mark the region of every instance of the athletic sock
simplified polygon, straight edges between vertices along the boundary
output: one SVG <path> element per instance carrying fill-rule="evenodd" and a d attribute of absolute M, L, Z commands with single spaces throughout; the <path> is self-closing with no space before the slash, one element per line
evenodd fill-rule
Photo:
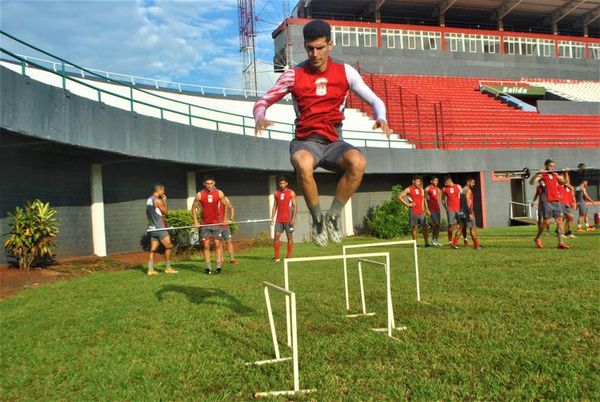
<path fill-rule="evenodd" d="M 153 270 L 154 268 L 154 263 L 153 261 L 149 261 L 148 266 L 148 270 Z"/>
<path fill-rule="evenodd" d="M 453 233 L 452 229 L 449 228 L 448 231 L 448 241 L 451 242 L 452 240 L 452 233 Z"/>
<path fill-rule="evenodd" d="M 233 253 L 229 253 L 229 259 L 232 260 L 234 259 L 234 254 Z"/>
<path fill-rule="evenodd" d="M 322 213 L 320 206 L 320 204 L 316 204 L 315 206 L 309 206 L 308 208 L 314 222 L 320 221 Z"/>
<path fill-rule="evenodd" d="M 344 208 L 344 203 L 340 202 L 337 198 L 334 198 L 334 199 L 331 206 L 329 212 L 328 210 L 328 215 L 336 217 L 340 216 L 343 206 Z"/>
<path fill-rule="evenodd" d="M 279 239 L 276 239 L 274 242 L 274 257 L 277 259 L 281 258 L 280 257 L 280 243 Z"/>
<path fill-rule="evenodd" d="M 475 237 L 472 238 L 474 245 L 474 247 L 477 247 L 475 248 L 479 247 L 479 242 L 477 238 Z"/>
<path fill-rule="evenodd" d="M 211 262 L 207 262 L 206 264 L 206 268 L 209 269 L 211 269 Z"/>
<path fill-rule="evenodd" d="M 170 261 L 166 261 L 165 264 L 165 268 L 168 269 L 169 269 L 171 264 Z"/>
<path fill-rule="evenodd" d="M 293 243 L 289 242 L 287 244 L 287 251 L 286 258 L 290 258 L 291 256 L 293 247 Z"/>

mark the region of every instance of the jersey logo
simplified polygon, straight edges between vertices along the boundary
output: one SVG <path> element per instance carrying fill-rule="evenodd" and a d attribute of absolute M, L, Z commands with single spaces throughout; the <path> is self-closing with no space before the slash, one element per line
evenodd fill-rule
<path fill-rule="evenodd" d="M 452 195 L 454 192 L 454 188 L 450 188 L 449 191 Z"/>
<path fill-rule="evenodd" d="M 207 198 L 208 202 L 208 203 L 212 203 L 213 201 L 213 197 L 210 193 Z"/>
<path fill-rule="evenodd" d="M 327 85 L 328 81 L 326 78 L 322 77 L 323 78 L 319 78 L 315 81 L 316 89 L 316 95 L 319 96 L 325 96 L 327 93 Z"/>
<path fill-rule="evenodd" d="M 285 195 L 282 193 L 281 192 L 280 199 L 280 200 L 284 200 L 285 199 Z"/>
<path fill-rule="evenodd" d="M 417 189 L 415 189 L 414 193 L 415 191 L 415 195 L 419 195 L 419 190 Z"/>

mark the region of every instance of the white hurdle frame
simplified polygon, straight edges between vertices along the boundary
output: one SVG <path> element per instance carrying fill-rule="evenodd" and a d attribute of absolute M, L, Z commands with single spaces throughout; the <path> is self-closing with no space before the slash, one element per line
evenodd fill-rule
<path fill-rule="evenodd" d="M 313 392 L 315 389 L 300 389 L 299 378 L 298 350 L 297 327 L 296 304 L 296 297 L 295 293 L 268 282 L 263 282 L 266 303 L 270 327 L 275 353 L 275 359 L 262 360 L 254 362 L 246 363 L 247 366 L 269 364 L 292 360 L 293 368 L 293 390 L 283 391 L 275 391 L 259 392 L 255 393 L 255 397 L 275 396 L 286 395 L 303 394 Z M 290 314 L 286 314 L 287 327 L 291 329 L 291 344 L 289 345 L 292 350 L 292 357 L 281 358 L 280 353 L 275 326 L 270 299 L 269 288 L 285 295 L 286 299 L 286 313 L 289 311 Z"/>
<path fill-rule="evenodd" d="M 379 332 L 386 331 L 388 336 L 393 339 L 393 330 L 396 329 L 391 292 L 391 279 L 390 256 L 389 252 L 381 252 L 377 253 L 372 253 L 326 256 L 309 257 L 287 258 L 284 259 L 284 285 L 286 290 L 289 290 L 289 263 L 316 261 L 337 260 L 343 260 L 345 264 L 346 259 L 360 259 L 381 257 L 385 257 L 386 291 L 387 315 L 387 328 L 383 329 L 374 329 Z M 291 315 L 290 308 L 290 301 L 288 296 L 286 296 L 286 306 L 287 326 L 288 346 L 292 346 L 292 328 L 290 328 Z M 397 330 L 403 330 L 407 327 L 401 327 Z"/>
<path fill-rule="evenodd" d="M 344 267 L 344 282 L 345 288 L 346 308 L 349 312 L 350 308 L 349 293 L 347 259 L 351 256 L 355 256 L 358 254 L 348 254 L 346 250 L 350 249 L 363 248 L 387 246 L 407 244 L 413 244 L 413 250 L 416 282 L 416 297 L 418 302 L 421 302 L 420 290 L 419 269 L 417 247 L 417 242 L 414 240 L 404 240 L 402 241 L 397 241 L 373 243 L 350 245 L 344 245 L 342 248 L 342 253 L 344 257 L 343 263 Z M 362 288 L 362 282 L 361 284 L 361 290 Z"/>

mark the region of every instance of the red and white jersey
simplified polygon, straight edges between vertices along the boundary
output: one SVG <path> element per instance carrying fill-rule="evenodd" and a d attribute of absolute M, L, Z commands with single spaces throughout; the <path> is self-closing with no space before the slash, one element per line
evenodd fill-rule
<path fill-rule="evenodd" d="M 279 190 L 275 192 L 275 201 L 277 204 L 277 214 L 276 223 L 289 223 L 291 219 L 292 196 L 293 192 L 288 187 L 283 191 L 279 191 Z"/>
<path fill-rule="evenodd" d="M 336 62 L 329 58 L 326 70 L 322 72 L 316 71 L 306 61 L 282 74 L 272 88 L 259 100 L 254 105 L 253 113 L 256 121 L 264 118 L 267 108 L 281 99 L 288 93 L 292 94 L 296 115 L 296 138 L 305 139 L 313 135 L 320 135 L 332 142 L 338 141 L 342 122 L 344 118 L 344 109 L 349 90 L 353 91 L 373 108 L 376 119 L 385 120 L 386 111 L 383 103 L 364 82 L 357 71 L 352 67 L 346 64 Z"/>
<path fill-rule="evenodd" d="M 409 186 L 409 195 L 411 198 L 414 205 L 411 209 L 413 215 L 424 215 L 423 203 L 424 197 L 424 192 L 422 188 L 414 185 Z"/>
<path fill-rule="evenodd" d="M 430 212 L 440 212 L 440 206 L 439 202 L 440 190 L 437 186 L 428 185 L 425 190 L 427 203 L 429 208 Z"/>
<path fill-rule="evenodd" d="M 567 186 L 562 186 L 562 204 L 564 205 L 568 205 L 573 208 L 574 207 L 575 207 L 573 192 L 571 188 Z"/>
<path fill-rule="evenodd" d="M 215 189 L 209 192 L 205 190 L 201 190 L 198 194 L 198 198 L 202 209 L 201 216 L 202 224 L 213 224 L 221 222 L 221 202 L 219 192 L 220 191 Z"/>
<path fill-rule="evenodd" d="M 447 207 L 448 211 L 457 212 L 460 210 L 460 200 L 461 188 L 458 184 L 454 184 L 451 186 L 445 186 L 442 192 L 446 195 L 447 201 Z"/>
<path fill-rule="evenodd" d="M 542 174 L 542 179 L 541 179 L 544 183 L 546 191 L 546 202 L 561 202 L 561 197 L 560 190 L 559 188 L 560 184 L 558 181 L 558 175 L 555 173 L 548 173 L 546 172 Z"/>

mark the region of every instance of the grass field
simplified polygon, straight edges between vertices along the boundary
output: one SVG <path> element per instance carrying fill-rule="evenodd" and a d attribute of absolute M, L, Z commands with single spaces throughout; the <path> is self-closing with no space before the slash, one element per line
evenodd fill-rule
<path fill-rule="evenodd" d="M 403 246 L 391 249 L 394 306 L 398 325 L 408 325 L 408 331 L 398 332 L 399 342 L 368 329 L 385 323 L 384 275 L 378 268 L 364 270 L 368 307 L 378 315 L 352 319 L 345 318 L 341 261 L 297 264 L 291 270 L 291 289 L 297 292 L 301 388 L 317 388 L 317 392 L 296 400 L 445 400 L 468 399 L 503 400 L 559 399 L 600 400 L 600 264 L 598 258 L 600 233 L 586 233 L 571 241 L 572 251 L 556 250 L 554 238 L 546 238 L 544 251 L 533 248 L 532 227 L 480 231 L 484 250 L 420 249 L 422 304 L 416 302 L 411 250 Z M 119 272 L 97 273 L 24 291 L 0 302 L 0 396 L 5 400 L 250 400 L 256 391 L 292 389 L 291 364 L 245 368 L 244 362 L 271 358 L 273 353 L 261 284 L 264 280 L 283 285 L 282 264 L 270 263 L 271 247 L 258 247 L 239 257 L 241 264 L 216 277 L 203 275 L 199 260 L 176 262 L 179 275 L 148 277 L 142 268 Z M 319 249 L 308 244 L 295 247 L 295 256 L 341 254 L 340 245 Z M 284 297 L 272 294 L 280 338 L 284 339 Z M 352 304 L 359 310 L 356 270 L 351 274 Z M 348 239 L 347 244 L 370 241 L 374 239 Z"/>

